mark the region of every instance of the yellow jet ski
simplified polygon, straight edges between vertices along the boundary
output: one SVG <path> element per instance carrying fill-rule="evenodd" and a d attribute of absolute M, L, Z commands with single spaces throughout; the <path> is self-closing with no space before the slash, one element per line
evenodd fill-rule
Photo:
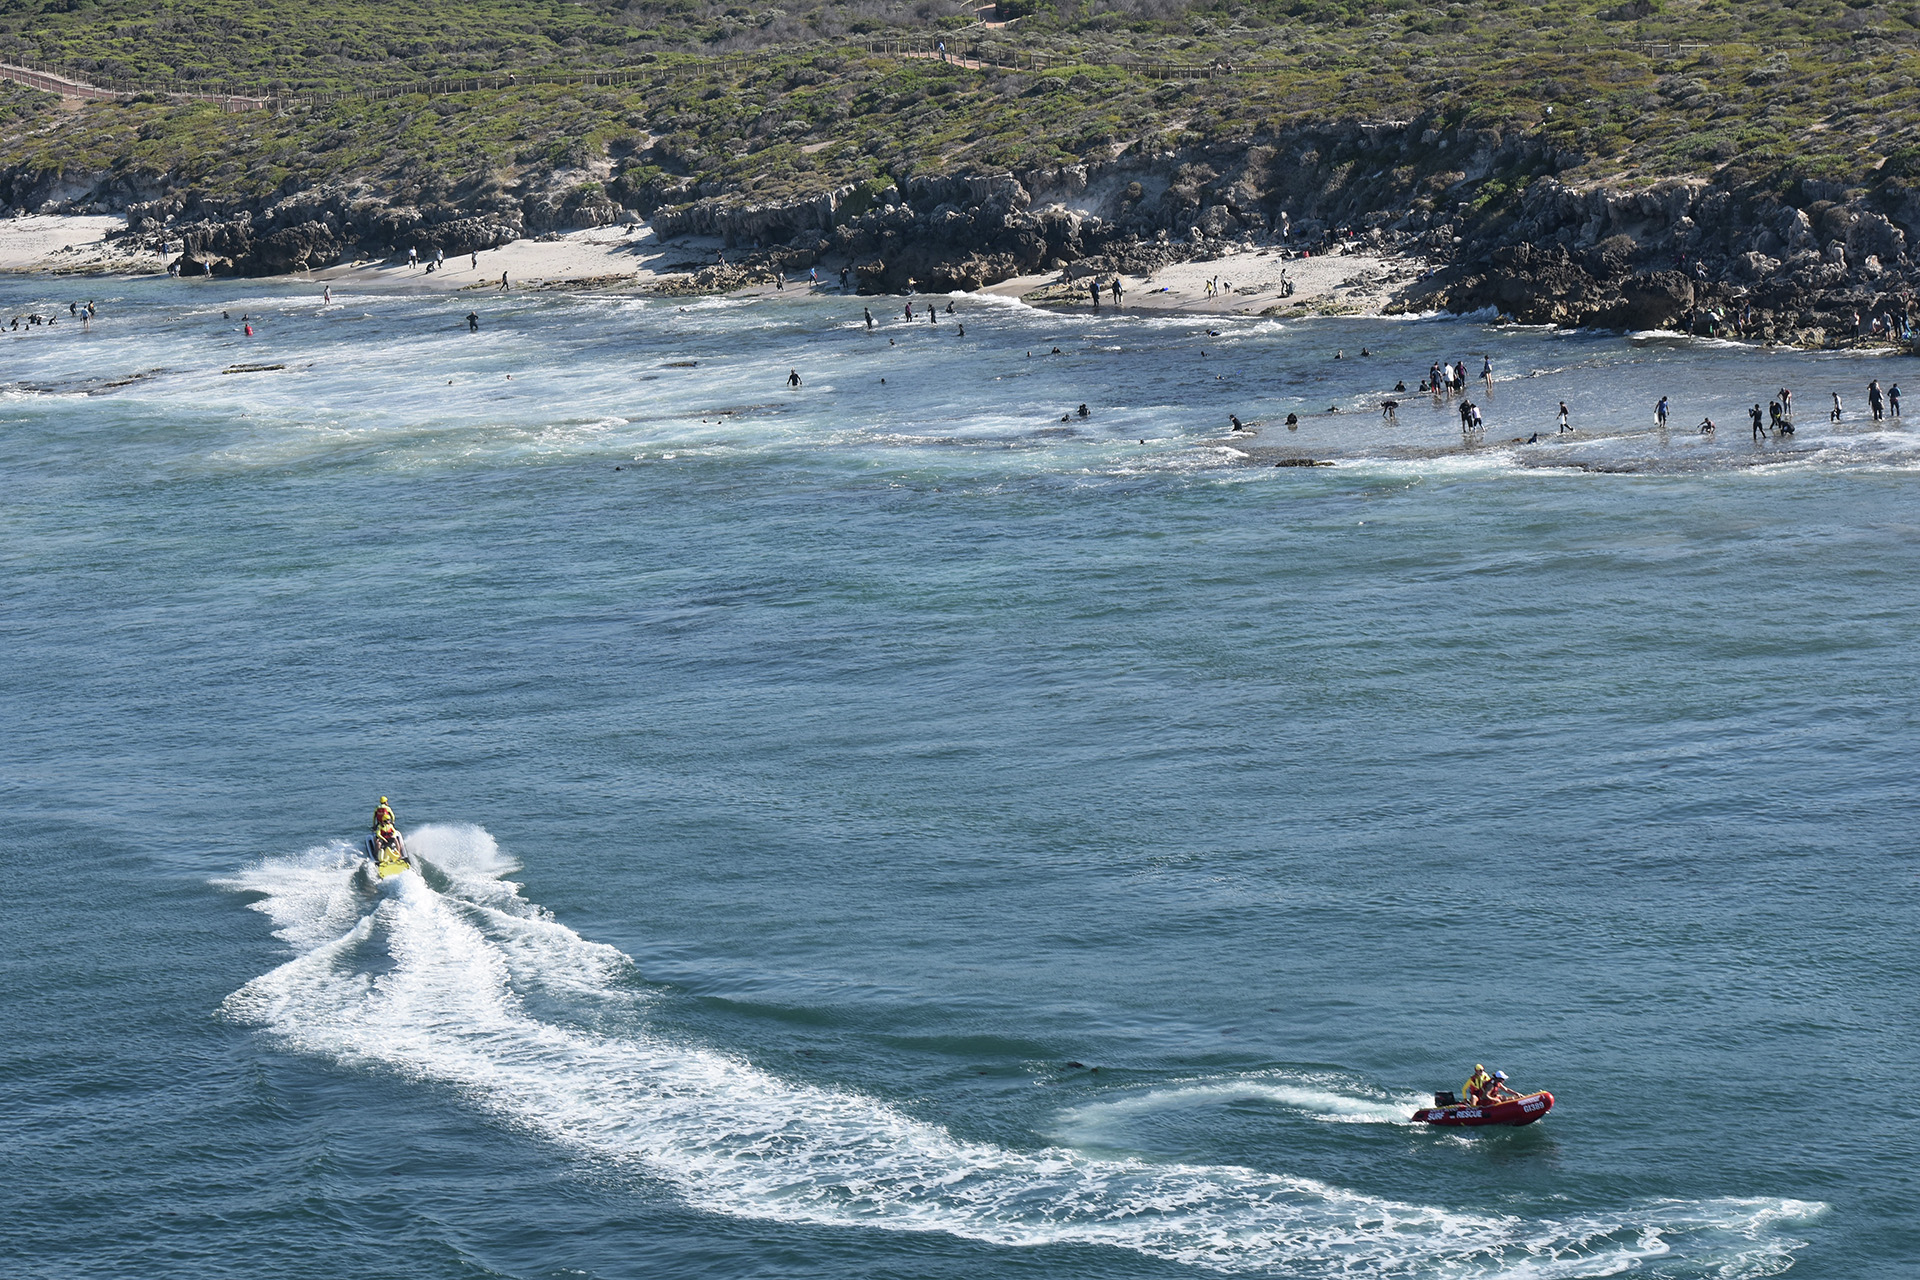
<path fill-rule="evenodd" d="M 383 881 L 411 869 L 412 864 L 406 853 L 386 797 L 382 796 L 373 816 L 372 833 L 365 846 L 379 878 Z"/>
<path fill-rule="evenodd" d="M 403 843 L 397 830 L 390 827 L 382 832 L 377 832 L 368 839 L 366 847 L 379 878 L 384 880 L 414 868 L 405 852 Z"/>

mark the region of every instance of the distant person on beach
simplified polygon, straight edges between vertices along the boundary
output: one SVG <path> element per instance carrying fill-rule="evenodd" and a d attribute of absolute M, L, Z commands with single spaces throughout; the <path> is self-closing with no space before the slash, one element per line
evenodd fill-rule
<path fill-rule="evenodd" d="M 866 327 L 870 332 L 875 326 L 875 322 L 872 314 L 870 308 L 863 308 L 863 312 L 865 320 Z"/>
<path fill-rule="evenodd" d="M 435 253 L 435 264 L 436 268 L 444 268 L 445 254 L 443 248 L 436 248 Z"/>
<path fill-rule="evenodd" d="M 332 303 L 330 285 L 323 287 L 323 303 L 328 304 Z"/>
<path fill-rule="evenodd" d="M 1564 400 L 1559 403 L 1557 418 L 1559 432 L 1564 433 L 1572 430 L 1569 421 L 1569 408 Z"/>
<path fill-rule="evenodd" d="M 510 288 L 507 271 L 503 270 L 498 288 L 502 291 L 509 291 Z"/>
<path fill-rule="evenodd" d="M 797 389 L 802 385 L 802 381 L 796 370 L 790 370 L 790 374 L 787 382 L 790 388 Z"/>
<path fill-rule="evenodd" d="M 470 253 L 470 268 L 477 270 L 478 264 L 478 254 L 476 249 Z"/>
<path fill-rule="evenodd" d="M 1116 307 L 1121 304 L 1122 294 L 1122 286 L 1120 278 L 1117 274 L 1112 281 L 1110 289 L 1113 303 Z"/>
<path fill-rule="evenodd" d="M 850 267 L 843 266 L 839 274 L 840 286 L 843 292 L 849 287 Z"/>
<path fill-rule="evenodd" d="M 1100 306 L 1101 290 L 1100 281 L 1096 278 L 1089 282 L 1089 289 L 1092 306 L 1097 310 Z"/>
<path fill-rule="evenodd" d="M 914 319 L 912 301 L 909 299 L 904 306 L 903 311 L 904 319 L 909 322 Z"/>
<path fill-rule="evenodd" d="M 1481 376 L 1484 381 L 1491 383 L 1493 376 L 1490 355 L 1483 355 L 1483 368 L 1481 372 Z"/>
<path fill-rule="evenodd" d="M 1832 395 L 1832 407 L 1829 420 L 1836 423 L 1842 421 L 1843 407 L 1840 394 L 1836 390 Z"/>
<path fill-rule="evenodd" d="M 1656 425 L 1663 430 L 1667 427 L 1670 409 L 1669 399 L 1663 395 L 1656 406 L 1655 413 Z"/>
<path fill-rule="evenodd" d="M 407 264 L 410 270 L 418 266 L 418 256 L 417 247 L 410 247 L 408 253 Z"/>
<path fill-rule="evenodd" d="M 470 333 L 477 333 L 479 325 L 478 324 L 479 318 L 476 312 L 469 312 L 466 318 Z"/>

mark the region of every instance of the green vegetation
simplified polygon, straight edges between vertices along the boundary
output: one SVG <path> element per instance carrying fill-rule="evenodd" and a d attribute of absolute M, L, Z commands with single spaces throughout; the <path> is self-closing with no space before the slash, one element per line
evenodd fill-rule
<path fill-rule="evenodd" d="M 37 172 L 113 169 L 170 176 L 218 196 L 258 196 L 358 176 L 402 197 L 428 199 L 498 191 L 528 171 L 592 170 L 623 203 L 725 191 L 771 200 L 907 173 L 1019 169 L 1194 142 L 1254 140 L 1307 121 L 1407 119 L 1429 112 L 1450 124 L 1528 131 L 1588 160 L 1584 174 L 1628 182 L 1738 167 L 1755 181 L 1808 175 L 1857 184 L 1882 162 L 1920 171 L 1920 5 L 1854 0 L 1497 0 L 1444 6 L 1400 0 L 1272 0 L 1181 4 L 1176 0 L 1013 0 L 1000 13 L 1031 12 L 1012 29 L 969 25 L 970 10 L 949 0 L 895 6 L 822 3 L 777 10 L 678 2 L 474 0 L 455 9 L 339 0 L 295 7 L 284 0 L 185 0 L 159 9 L 127 0 L 0 0 L 0 55 L 160 84 L 219 81 L 271 91 L 356 89 L 445 74 L 589 68 L 641 70 L 645 77 L 618 87 L 543 84 L 427 96 L 419 93 L 235 114 L 153 98 L 55 114 L 18 95 L 0 102 L 0 163 Z M 1018 68 L 969 69 L 864 51 L 860 36 L 945 38 L 953 49 Z M 1128 61 L 1280 67 L 1167 81 L 1120 67 Z M 1521 189 L 1531 175 L 1513 174 L 1483 184 L 1476 201 L 1491 205 Z M 759 46 L 754 56 L 715 62 L 703 53 Z"/>

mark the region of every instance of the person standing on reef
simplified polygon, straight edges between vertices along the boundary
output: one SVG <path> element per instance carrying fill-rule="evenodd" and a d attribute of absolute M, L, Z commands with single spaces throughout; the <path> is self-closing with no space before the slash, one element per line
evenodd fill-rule
<path fill-rule="evenodd" d="M 1568 432 L 1572 430 L 1569 423 L 1569 408 L 1564 400 L 1559 403 L 1558 414 L 1558 430 L 1562 433 Z"/>
<path fill-rule="evenodd" d="M 1763 425 L 1762 412 L 1759 403 L 1754 403 L 1749 410 L 1751 433 L 1751 438 L 1756 441 L 1766 437 L 1766 431 Z"/>
<path fill-rule="evenodd" d="M 1656 406 L 1655 413 L 1657 427 L 1663 430 L 1667 427 L 1670 409 L 1669 399 L 1663 395 Z"/>
<path fill-rule="evenodd" d="M 870 308 L 863 308 L 866 328 L 870 331 L 874 329 L 875 325 L 875 321 Z"/>
<path fill-rule="evenodd" d="M 1890 386 L 1887 394 L 1890 416 L 1895 417 L 1901 417 L 1900 398 L 1900 392 L 1897 382 Z"/>
<path fill-rule="evenodd" d="M 332 302 L 330 285 L 323 287 L 323 304 L 329 304 Z"/>
<path fill-rule="evenodd" d="M 479 326 L 477 312 L 469 312 L 466 318 L 470 333 L 477 333 Z"/>
<path fill-rule="evenodd" d="M 1792 393 L 1790 389 L 1783 387 L 1780 391 L 1780 400 L 1784 417 L 1792 418 Z"/>
<path fill-rule="evenodd" d="M 1881 389 L 1877 378 L 1870 381 L 1867 394 L 1872 420 L 1877 423 L 1883 421 L 1884 411 L 1884 403 Z"/>
<path fill-rule="evenodd" d="M 1842 420 L 1843 408 L 1840 394 L 1836 390 L 1832 395 L 1832 408 L 1830 414 L 1830 422 L 1837 423 Z"/>
<path fill-rule="evenodd" d="M 509 291 L 510 288 L 507 271 L 503 270 L 498 288 L 502 291 Z"/>
<path fill-rule="evenodd" d="M 1122 285 L 1120 277 L 1116 274 L 1111 283 L 1111 295 L 1113 303 L 1116 307 L 1121 306 L 1122 294 Z"/>

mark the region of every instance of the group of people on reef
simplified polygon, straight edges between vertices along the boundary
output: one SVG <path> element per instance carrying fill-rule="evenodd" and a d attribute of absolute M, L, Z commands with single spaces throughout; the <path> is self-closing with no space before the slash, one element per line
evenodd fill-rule
<path fill-rule="evenodd" d="M 1512 1100 L 1521 1096 L 1507 1087 L 1507 1074 L 1503 1071 L 1496 1071 L 1489 1074 L 1483 1064 L 1475 1064 L 1473 1072 L 1463 1085 L 1460 1096 L 1462 1104 L 1472 1106 L 1490 1106 L 1499 1102 Z"/>
<path fill-rule="evenodd" d="M 1444 393 L 1464 391 L 1468 381 L 1467 367 L 1464 361 L 1457 361 L 1451 365 L 1439 361 L 1430 366 L 1427 378 L 1420 383 L 1419 390 L 1437 395 Z M 1493 378 L 1490 356 L 1484 356 L 1480 378 L 1491 385 Z"/>
<path fill-rule="evenodd" d="M 38 313 L 12 316 L 9 330 L 18 331 L 24 318 L 29 329 L 42 325 L 51 326 L 57 324 L 57 311 L 53 314 L 44 316 Z M 83 304 L 76 302 L 69 302 L 69 317 L 78 318 L 85 325 L 98 313 L 95 301 L 90 300 Z"/>

